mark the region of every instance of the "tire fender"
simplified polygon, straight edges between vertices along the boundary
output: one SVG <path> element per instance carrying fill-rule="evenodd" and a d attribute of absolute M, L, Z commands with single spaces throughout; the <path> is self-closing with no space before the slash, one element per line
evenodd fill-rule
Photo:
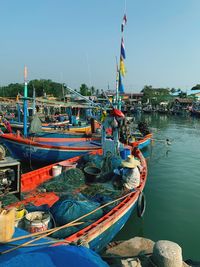
<path fill-rule="evenodd" d="M 144 213 L 145 213 L 146 205 L 146 201 L 145 194 L 142 192 L 141 192 L 138 198 L 137 205 L 137 213 L 138 217 L 141 217 L 139 218 L 143 217 Z"/>

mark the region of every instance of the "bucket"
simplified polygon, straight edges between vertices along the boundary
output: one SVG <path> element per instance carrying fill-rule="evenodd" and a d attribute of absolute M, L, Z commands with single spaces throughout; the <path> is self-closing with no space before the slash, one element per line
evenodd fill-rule
<path fill-rule="evenodd" d="M 85 171 L 86 177 L 88 182 L 93 182 L 95 181 L 97 176 L 100 175 L 101 171 L 101 169 L 97 167 L 93 166 L 88 166 L 84 168 L 84 173 Z"/>
<path fill-rule="evenodd" d="M 52 176 L 57 176 L 61 174 L 62 170 L 62 166 L 56 165 L 52 167 Z"/>
<path fill-rule="evenodd" d="M 70 169 L 72 169 L 76 168 L 77 164 L 77 163 L 63 162 L 61 163 L 59 163 L 59 167 L 60 165 L 63 171 Z"/>
<path fill-rule="evenodd" d="M 48 229 L 48 224 L 50 221 L 50 217 L 49 213 L 38 211 L 34 211 L 36 212 L 31 212 L 25 215 L 25 229 L 29 232 L 31 233 L 40 232 L 44 231 Z"/>
<path fill-rule="evenodd" d="M 124 161 L 130 154 L 131 156 L 131 150 L 128 148 L 126 148 L 122 150 L 121 149 L 120 154 L 121 157 Z"/>
<path fill-rule="evenodd" d="M 18 227 L 23 229 L 24 227 L 24 219 L 25 215 L 29 212 L 25 209 L 18 210 L 16 207 L 15 220 L 15 227 Z"/>

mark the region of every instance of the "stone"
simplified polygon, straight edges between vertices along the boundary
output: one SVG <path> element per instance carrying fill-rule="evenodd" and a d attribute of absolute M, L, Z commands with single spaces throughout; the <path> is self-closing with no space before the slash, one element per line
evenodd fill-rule
<path fill-rule="evenodd" d="M 153 251 L 153 247 L 155 243 L 152 240 L 140 237 L 135 237 L 126 241 L 122 241 L 118 244 L 114 246 L 109 248 L 106 250 L 106 254 L 112 254 L 120 256 L 126 256 L 130 257 L 154 252 Z"/>
<path fill-rule="evenodd" d="M 138 259 L 127 258 L 126 260 L 121 260 L 121 267 L 142 267 L 140 260 Z"/>
<path fill-rule="evenodd" d="M 182 250 L 182 249 L 178 244 L 171 241 L 163 240 L 159 240 L 161 241 L 156 242 L 154 246 L 153 251 L 152 260 L 155 264 L 156 265 L 160 267 L 183 267 Z"/>

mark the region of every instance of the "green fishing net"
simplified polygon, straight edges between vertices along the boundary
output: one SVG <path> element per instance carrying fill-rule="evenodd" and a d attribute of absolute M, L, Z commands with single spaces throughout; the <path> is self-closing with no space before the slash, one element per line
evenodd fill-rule
<path fill-rule="evenodd" d="M 64 171 L 59 175 L 55 177 L 51 180 L 44 183 L 40 188 L 44 189 L 49 192 L 53 191 L 54 192 L 71 192 L 76 189 L 84 185 L 85 183 L 85 176 L 83 172 L 83 171 L 78 168 L 71 169 Z"/>

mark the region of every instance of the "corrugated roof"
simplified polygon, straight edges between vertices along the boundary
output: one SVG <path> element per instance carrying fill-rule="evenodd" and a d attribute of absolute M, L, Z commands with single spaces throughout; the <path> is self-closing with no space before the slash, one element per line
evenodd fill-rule
<path fill-rule="evenodd" d="M 189 104 L 193 102 L 193 99 L 187 98 L 176 98 L 175 100 L 179 102 L 180 103 L 188 103 Z"/>

